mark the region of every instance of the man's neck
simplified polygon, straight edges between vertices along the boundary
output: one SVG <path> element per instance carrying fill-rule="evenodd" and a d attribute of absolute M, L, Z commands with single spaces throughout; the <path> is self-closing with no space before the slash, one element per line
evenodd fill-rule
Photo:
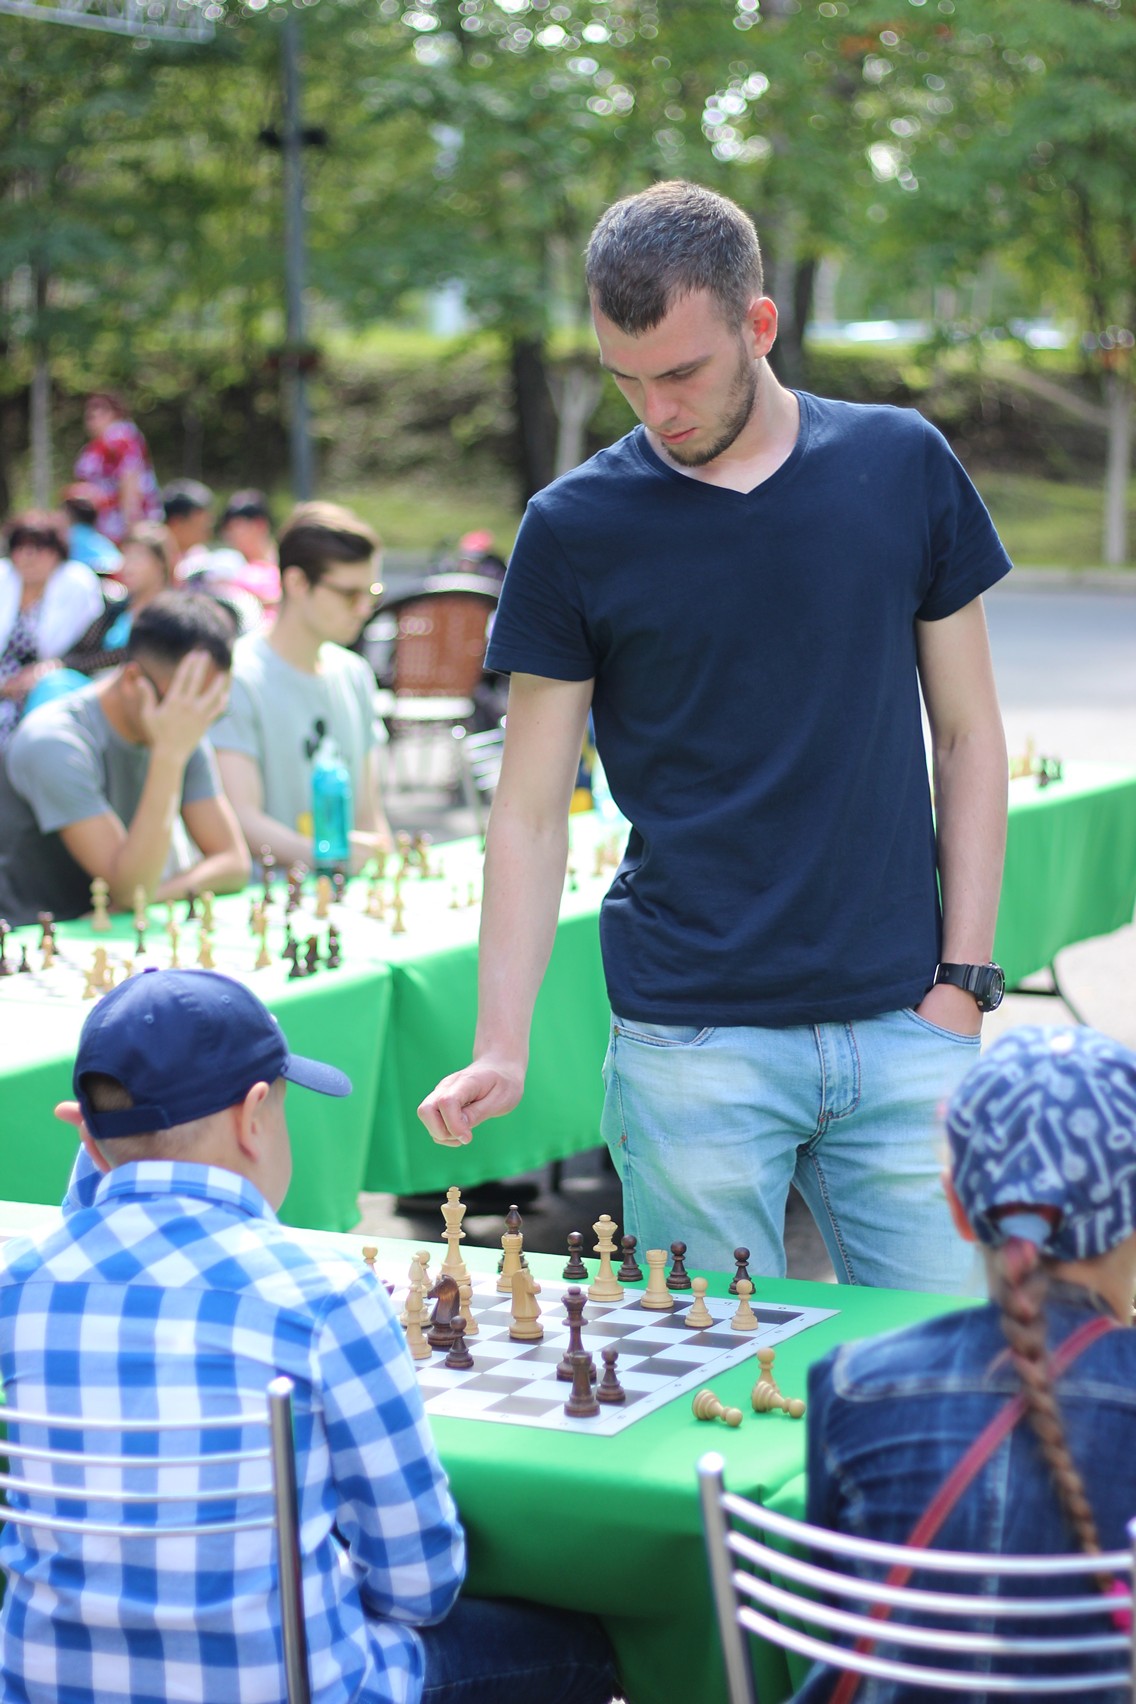
<path fill-rule="evenodd" d="M 281 604 L 274 623 L 265 636 L 265 641 L 271 650 L 284 661 L 301 672 L 312 674 L 318 673 L 319 653 L 323 642 L 303 621 L 293 607 L 286 601 Z"/>
<path fill-rule="evenodd" d="M 96 687 L 95 697 L 112 731 L 129 744 L 136 745 L 142 743 L 137 739 L 131 722 L 121 701 L 119 686 L 122 671 L 116 671 Z"/>
<path fill-rule="evenodd" d="M 757 362 L 757 386 L 753 407 L 746 425 L 733 444 L 712 461 L 701 466 L 686 466 L 669 455 L 663 442 L 648 430 L 648 437 L 653 449 L 668 466 L 690 478 L 745 494 L 765 482 L 788 459 L 796 445 L 800 424 L 800 407 L 796 394 L 779 383 L 765 359 Z"/>

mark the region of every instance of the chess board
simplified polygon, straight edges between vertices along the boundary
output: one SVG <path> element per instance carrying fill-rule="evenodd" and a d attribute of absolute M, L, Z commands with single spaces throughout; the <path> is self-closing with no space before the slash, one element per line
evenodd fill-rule
<path fill-rule="evenodd" d="M 734 1332 L 728 1324 L 738 1305 L 735 1299 L 706 1298 L 715 1325 L 698 1331 L 685 1326 L 682 1318 L 694 1299 L 690 1292 L 675 1292 L 675 1310 L 661 1313 L 641 1307 L 643 1287 L 627 1287 L 621 1303 L 586 1302 L 581 1343 L 594 1356 L 598 1382 L 603 1374 L 602 1349 L 612 1344 L 618 1348 L 617 1376 L 627 1395 L 625 1404 L 602 1404 L 598 1416 L 572 1419 L 563 1412 L 572 1386 L 555 1375 L 568 1343 L 568 1326 L 561 1302 L 569 1284 L 542 1278 L 539 1300 L 544 1337 L 538 1344 L 510 1341 L 511 1296 L 497 1293 L 495 1276 L 475 1272 L 471 1307 L 479 1332 L 465 1341 L 476 1365 L 464 1371 L 445 1368 L 443 1351 L 416 1365 L 427 1414 L 612 1436 L 681 1395 L 692 1395 L 724 1371 L 753 1358 L 755 1383 L 758 1376 L 756 1348 L 780 1343 L 832 1316 L 839 1310 L 751 1302 L 761 1324 L 758 1331 Z M 395 1284 L 399 1302 L 406 1284 L 402 1274 L 386 1273 Z"/>

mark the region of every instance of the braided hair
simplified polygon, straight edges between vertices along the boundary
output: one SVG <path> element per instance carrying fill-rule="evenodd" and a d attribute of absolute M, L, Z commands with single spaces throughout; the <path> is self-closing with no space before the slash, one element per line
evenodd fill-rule
<path fill-rule="evenodd" d="M 1046 1303 L 1049 1287 L 1049 1268 L 1036 1245 L 1022 1236 L 1011 1236 L 990 1252 L 995 1274 L 995 1298 L 1000 1306 L 1002 1327 L 1026 1405 L 1026 1415 L 1035 1434 L 1061 1509 L 1084 1555 L 1101 1555 L 1099 1534 L 1081 1475 L 1070 1451 L 1056 1394 L 1052 1385 L 1046 1339 Z M 1093 1575 L 1102 1593 L 1109 1596 L 1114 1590 L 1113 1578 L 1104 1572 Z"/>

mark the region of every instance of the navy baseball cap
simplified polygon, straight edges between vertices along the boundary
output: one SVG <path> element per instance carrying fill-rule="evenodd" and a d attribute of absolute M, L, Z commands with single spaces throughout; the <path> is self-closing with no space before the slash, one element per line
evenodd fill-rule
<path fill-rule="evenodd" d="M 336 1067 L 291 1053 L 276 1018 L 244 984 L 216 972 L 200 969 L 152 969 L 130 978 L 102 997 L 83 1025 L 73 1071 L 73 1087 L 88 1131 L 99 1140 L 149 1133 L 184 1124 L 238 1104 L 256 1081 L 273 1082 L 277 1077 L 330 1096 L 347 1096 L 353 1088 L 350 1079 Z M 82 1085 L 88 1072 L 117 1078 L 135 1101 L 129 1110 L 95 1111 Z"/>

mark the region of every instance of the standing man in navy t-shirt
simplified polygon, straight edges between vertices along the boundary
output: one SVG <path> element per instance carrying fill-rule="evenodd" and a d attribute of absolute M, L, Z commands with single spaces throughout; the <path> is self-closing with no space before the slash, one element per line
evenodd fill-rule
<path fill-rule="evenodd" d="M 980 597 L 1010 566 L 982 502 L 941 436 L 914 411 L 832 402 L 783 388 L 766 362 L 778 329 L 751 220 L 731 202 L 690 183 L 664 183 L 617 203 L 599 220 L 587 253 L 587 276 L 601 358 L 642 424 L 532 499 L 518 537 L 490 644 L 489 666 L 512 673 L 505 758 L 488 837 L 480 964 L 480 1007 L 473 1064 L 444 1079 L 419 1110 L 435 1141 L 466 1144 L 476 1123 L 510 1110 L 522 1096 L 532 1008 L 552 945 L 566 861 L 568 803 L 589 708 L 612 793 L 632 827 L 625 857 L 601 911 L 601 940 L 614 1024 L 605 1069 L 604 1133 L 622 1177 L 627 1228 L 647 1247 L 685 1240 L 691 1266 L 723 1268 L 740 1242 L 765 1276 L 784 1273 L 783 1216 L 790 1183 L 806 1197 L 842 1281 L 956 1290 L 966 1274 L 940 1187 L 936 1110 L 977 1054 L 982 1014 L 1001 998 L 1001 973 L 990 963 L 1004 846 L 1008 768 Z M 936 810 L 933 818 L 920 714 L 920 686 L 931 729 Z"/>

